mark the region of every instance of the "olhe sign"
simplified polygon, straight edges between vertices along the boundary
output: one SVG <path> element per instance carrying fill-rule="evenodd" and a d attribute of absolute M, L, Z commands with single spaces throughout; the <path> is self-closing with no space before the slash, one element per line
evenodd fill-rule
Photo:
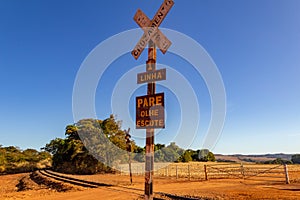
<path fill-rule="evenodd" d="M 158 93 L 158 94 L 136 97 L 136 127 L 137 129 L 158 128 L 165 128 L 164 109 L 164 93 Z"/>

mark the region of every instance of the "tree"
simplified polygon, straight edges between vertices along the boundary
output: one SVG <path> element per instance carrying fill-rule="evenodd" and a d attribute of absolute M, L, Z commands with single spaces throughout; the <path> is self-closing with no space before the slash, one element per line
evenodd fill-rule
<path fill-rule="evenodd" d="M 292 164 L 292 161 L 286 160 L 279 158 L 277 158 L 274 160 L 269 161 L 271 160 L 267 161 L 265 161 L 264 164 Z"/>
<path fill-rule="evenodd" d="M 11 146 L 7 147 L 4 147 L 4 149 L 6 153 L 6 159 L 8 163 L 14 163 L 21 162 L 25 160 L 23 155 L 22 154 L 21 150 L 17 147 Z"/>
<path fill-rule="evenodd" d="M 300 154 L 295 154 L 294 156 L 293 154 L 291 161 L 295 164 L 300 164 Z"/>
<path fill-rule="evenodd" d="M 53 155 L 57 154 L 57 153 L 61 152 L 62 148 L 63 144 L 64 146 L 65 140 L 60 138 L 56 138 L 56 139 L 50 141 L 50 143 L 46 144 L 46 146 L 41 149 L 44 150 L 52 154 Z"/>
<path fill-rule="evenodd" d="M 132 151 L 135 153 L 136 153 L 133 159 L 138 162 L 144 162 L 145 160 L 145 148 L 146 147 L 142 148 L 138 146 Z M 155 161 L 157 161 L 156 159 Z"/>
<path fill-rule="evenodd" d="M 1 144 L 0 151 L 0 166 L 3 166 L 7 163 L 6 158 L 6 151 L 4 148 L 3 149 Z M 0 171 L 1 173 L 1 169 Z"/>
<path fill-rule="evenodd" d="M 163 148 L 165 148 L 165 144 L 158 144 L 160 143 L 154 145 L 154 151 L 157 151 Z"/>
<path fill-rule="evenodd" d="M 214 154 L 207 149 L 203 149 L 201 150 L 200 150 L 198 155 L 199 161 L 207 162 L 210 161 L 214 162 L 215 161 L 215 157 Z"/>
<path fill-rule="evenodd" d="M 31 162 L 38 162 L 40 160 L 39 156 L 39 152 L 37 150 L 33 149 L 27 149 L 23 151 L 22 154 L 23 154 L 26 161 Z"/>
<path fill-rule="evenodd" d="M 65 129 L 65 135 L 66 135 L 68 139 L 80 140 L 80 138 L 78 134 L 78 128 L 74 125 L 67 125 Z"/>
<path fill-rule="evenodd" d="M 212 162 L 216 162 L 214 161 L 216 160 L 214 154 L 211 152 L 209 152 L 207 156 L 207 160 Z"/>
<path fill-rule="evenodd" d="M 164 154 L 163 161 L 166 162 L 172 162 L 177 161 L 180 156 L 172 147 L 171 149 L 169 145 L 168 147 L 161 149 L 162 153 Z"/>
<path fill-rule="evenodd" d="M 121 122 L 116 120 L 112 114 L 110 117 L 104 120 L 90 119 L 83 119 L 71 125 L 67 125 L 65 131 L 66 139 L 57 138 L 45 146 L 44 149 L 45 150 L 53 155 L 53 167 L 55 170 L 67 173 L 90 174 L 100 171 L 111 171 L 110 166 L 114 165 L 114 162 L 125 161 L 126 159 L 126 148 L 125 131 L 121 130 Z M 137 148 L 133 140 L 132 144 L 134 152 Z"/>
<path fill-rule="evenodd" d="M 77 139 L 75 132 L 67 135 L 66 139 L 57 138 L 53 140 L 43 148 L 46 151 L 53 154 L 52 165 L 54 170 L 66 173 L 73 173 L 84 174 L 95 173 L 96 169 L 97 162 L 94 161 L 97 159 L 91 159 L 81 140 Z M 72 126 L 67 126 L 66 129 L 67 130 Z M 85 167 L 89 164 L 89 168 Z"/>
<path fill-rule="evenodd" d="M 186 150 L 185 152 L 184 150 L 183 156 L 182 154 L 178 160 L 180 162 L 189 162 L 193 160 L 192 158 L 193 150 Z"/>
<path fill-rule="evenodd" d="M 41 169 L 50 166 L 50 162 L 49 161 L 51 157 L 49 153 L 43 152 L 38 152 L 37 150 L 33 149 L 27 149 L 23 151 L 20 148 L 12 146 L 6 147 L 2 147 L 0 144 L 0 173 L 19 173 L 28 172 L 32 171 L 36 169 Z"/>

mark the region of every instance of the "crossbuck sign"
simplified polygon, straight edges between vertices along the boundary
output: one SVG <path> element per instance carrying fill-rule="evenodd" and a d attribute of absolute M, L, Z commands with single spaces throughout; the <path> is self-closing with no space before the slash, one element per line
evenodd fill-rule
<path fill-rule="evenodd" d="M 165 128 L 164 103 L 164 93 L 156 93 L 156 81 L 166 80 L 166 69 L 162 69 L 156 70 L 156 46 L 160 49 L 162 53 L 165 53 L 171 45 L 171 43 L 168 39 L 158 28 L 174 4 L 174 0 L 165 0 L 151 21 L 141 10 L 137 11 L 134 17 L 135 22 L 142 28 L 144 32 L 142 36 L 132 52 L 133 58 L 138 59 L 145 48 L 148 44 L 148 59 L 146 62 L 146 72 L 137 74 L 137 84 L 147 83 L 147 95 L 136 97 L 136 129 L 146 129 L 146 139 L 145 172 L 145 200 L 153 200 L 153 185 L 154 163 L 154 129 L 159 128 Z"/>
<path fill-rule="evenodd" d="M 171 45 L 171 43 L 168 39 L 158 28 L 174 4 L 174 0 L 165 0 L 151 21 L 140 9 L 135 13 L 134 19 L 139 26 L 144 30 L 144 33 L 137 44 L 134 49 L 131 53 L 135 59 L 138 59 L 139 57 L 150 40 L 152 40 L 157 46 L 161 51 L 164 55 L 168 49 Z"/>

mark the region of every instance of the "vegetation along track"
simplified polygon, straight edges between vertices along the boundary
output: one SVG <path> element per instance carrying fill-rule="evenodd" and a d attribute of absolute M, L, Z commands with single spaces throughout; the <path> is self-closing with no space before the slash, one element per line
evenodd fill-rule
<path fill-rule="evenodd" d="M 132 192 L 139 190 L 140 189 L 129 188 L 124 186 L 114 185 L 90 181 L 83 180 L 67 176 L 62 175 L 48 170 L 39 170 L 39 173 L 44 176 L 50 178 L 55 179 L 55 180 L 63 183 L 67 183 L 72 185 L 79 186 L 86 188 L 91 188 L 106 187 L 107 189 L 118 190 L 124 191 L 124 190 Z M 156 192 L 154 195 L 158 197 L 153 199 L 177 199 L 188 200 L 192 200 L 201 199 L 199 198 L 195 198 L 183 196 L 179 196 L 177 195 L 160 192 Z M 143 191 L 138 191 L 141 192 L 137 194 L 139 194 Z"/>

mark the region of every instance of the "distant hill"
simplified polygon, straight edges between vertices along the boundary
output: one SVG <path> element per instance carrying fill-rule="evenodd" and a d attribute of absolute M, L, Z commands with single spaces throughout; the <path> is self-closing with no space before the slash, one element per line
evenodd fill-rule
<path fill-rule="evenodd" d="M 279 158 L 281 159 L 290 161 L 293 154 L 287 154 L 280 153 L 276 154 L 272 154 L 254 155 L 245 155 L 239 154 L 229 155 L 215 154 L 215 157 L 217 161 L 222 162 L 245 162 L 254 163 L 252 162 L 258 163 L 267 161 L 271 161 L 276 159 Z"/>

